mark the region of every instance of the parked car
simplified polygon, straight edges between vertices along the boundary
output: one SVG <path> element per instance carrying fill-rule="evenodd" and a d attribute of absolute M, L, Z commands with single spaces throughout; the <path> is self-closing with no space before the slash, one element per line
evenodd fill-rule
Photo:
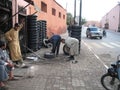
<path fill-rule="evenodd" d="M 102 39 L 102 30 L 100 28 L 96 27 L 88 27 L 86 31 L 86 37 L 89 38 L 98 38 Z"/>

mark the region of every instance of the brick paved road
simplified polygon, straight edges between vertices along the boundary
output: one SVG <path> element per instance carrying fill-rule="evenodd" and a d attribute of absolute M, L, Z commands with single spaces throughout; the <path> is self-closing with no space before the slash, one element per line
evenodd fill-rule
<path fill-rule="evenodd" d="M 24 77 L 20 77 L 20 80 L 16 81 L 9 81 L 8 80 L 7 85 L 9 85 L 9 90 L 104 90 L 100 83 L 100 79 L 102 75 L 105 71 L 105 69 L 103 66 L 97 59 L 88 49 L 82 42 L 81 44 L 81 49 L 80 54 L 78 58 L 78 62 L 77 64 L 73 64 L 70 62 L 66 62 L 67 57 L 64 55 L 63 55 L 62 49 L 60 51 L 60 55 L 54 59 L 41 61 L 37 63 L 31 63 L 31 61 L 27 61 L 26 59 L 26 63 L 32 66 L 33 66 L 34 71 L 33 73 L 34 77 L 33 78 L 29 78 L 29 73 L 30 73 L 28 69 L 15 69 L 14 71 L 15 75 L 19 75 Z M 42 49 L 39 51 L 37 51 L 37 54 L 41 55 L 42 57 L 44 52 L 48 51 L 48 49 Z M 61 47 L 62 48 L 62 44 Z"/>

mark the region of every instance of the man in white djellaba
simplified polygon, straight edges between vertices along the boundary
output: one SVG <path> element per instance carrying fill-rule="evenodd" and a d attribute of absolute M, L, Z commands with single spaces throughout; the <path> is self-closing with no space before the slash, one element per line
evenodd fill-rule
<path fill-rule="evenodd" d="M 61 39 L 61 42 L 65 44 L 66 45 L 68 45 L 66 46 L 70 48 L 69 56 L 70 54 L 68 62 L 69 61 L 74 60 L 71 62 L 76 63 L 77 63 L 77 59 L 76 61 L 75 57 L 78 56 L 79 52 L 79 40 L 75 38 L 71 37 L 67 37 L 66 39 Z"/>

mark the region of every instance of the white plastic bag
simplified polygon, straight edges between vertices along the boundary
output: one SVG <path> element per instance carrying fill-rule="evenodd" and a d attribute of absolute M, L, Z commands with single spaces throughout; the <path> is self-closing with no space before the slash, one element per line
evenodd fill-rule
<path fill-rule="evenodd" d="M 28 68 L 27 73 L 27 77 L 29 78 L 33 78 L 35 75 L 35 68 L 36 67 L 32 66 Z"/>

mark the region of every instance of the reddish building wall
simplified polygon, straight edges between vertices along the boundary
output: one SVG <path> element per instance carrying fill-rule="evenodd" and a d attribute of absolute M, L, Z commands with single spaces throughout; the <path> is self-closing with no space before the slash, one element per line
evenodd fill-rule
<path fill-rule="evenodd" d="M 46 20 L 47 22 L 47 32 L 48 36 L 49 36 L 51 32 L 57 34 L 58 34 L 62 33 L 66 31 L 66 10 L 60 6 L 57 2 L 54 1 L 56 0 L 35 0 L 35 5 L 36 3 L 38 7 L 39 5 L 40 10 L 41 9 L 43 8 L 41 3 L 42 1 L 45 5 L 46 3 L 47 9 L 47 11 L 43 11 L 41 10 L 40 14 L 39 12 L 38 14 L 37 12 L 38 20 Z M 52 8 L 54 8 L 56 10 L 55 15 L 52 15 Z M 59 13 L 61 13 L 61 17 L 59 17 Z"/>
<path fill-rule="evenodd" d="M 119 20 L 120 16 L 119 18 L 120 8 L 120 6 L 118 5 L 117 5 L 109 11 L 106 15 L 102 17 L 101 22 L 102 27 L 107 27 L 105 25 L 107 22 L 108 26 L 107 28 L 111 30 L 118 31 Z"/>
<path fill-rule="evenodd" d="M 36 6 L 40 8 L 41 10 L 41 12 L 37 12 L 36 15 L 38 16 L 37 19 L 38 20 L 46 20 L 47 22 L 47 34 L 49 37 L 51 33 L 60 34 L 66 31 L 66 10 L 54 0 L 33 0 Z M 27 12 L 28 16 L 30 14 L 34 14 L 32 13 L 36 12 L 34 6 L 30 5 L 31 6 L 27 7 Z M 24 0 L 18 0 L 19 4 L 18 2 L 18 5 L 23 5 L 21 6 L 26 5 L 27 5 Z M 52 8 L 54 8 L 56 12 L 55 12 L 53 16 L 53 13 Z M 43 7 L 43 4 L 45 4 L 45 7 Z M 59 13 L 61 13 L 61 18 L 59 14 Z M 15 1 L 17 0 L 12 0 Z"/>

